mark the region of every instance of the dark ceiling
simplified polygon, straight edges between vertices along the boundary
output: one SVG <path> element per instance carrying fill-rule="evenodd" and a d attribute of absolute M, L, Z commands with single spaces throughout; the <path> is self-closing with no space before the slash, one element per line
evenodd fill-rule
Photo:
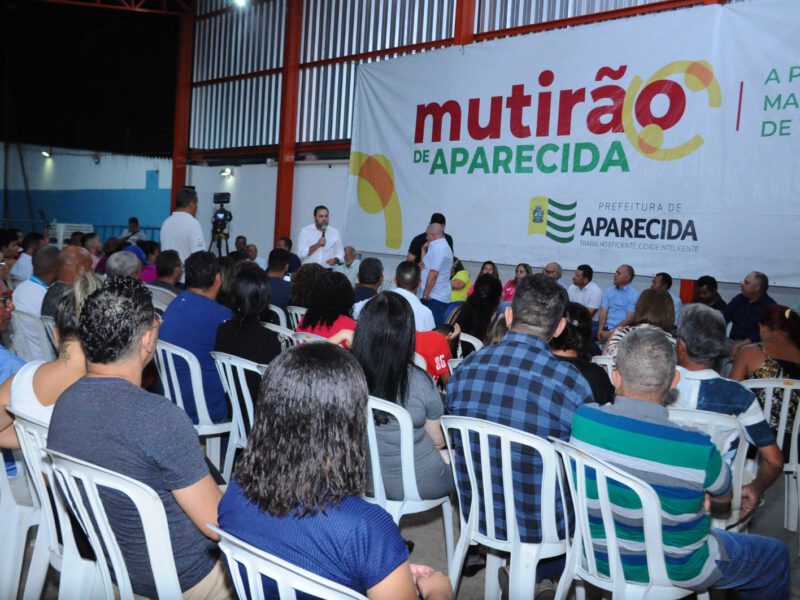
<path fill-rule="evenodd" d="M 31 144 L 123 153 L 168 156 L 172 150 L 178 34 L 178 17 L 98 8 L 86 8 L 26 0 L 0 0 L 0 45 L 2 76 L 0 83 L 0 140 Z"/>

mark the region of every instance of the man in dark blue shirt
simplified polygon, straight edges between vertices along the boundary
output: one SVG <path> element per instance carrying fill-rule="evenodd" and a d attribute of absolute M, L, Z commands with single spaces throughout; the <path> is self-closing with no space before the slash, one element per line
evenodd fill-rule
<path fill-rule="evenodd" d="M 270 279 L 270 286 L 271 290 L 270 299 L 270 303 L 279 307 L 285 309 L 289 302 L 289 298 L 291 287 L 291 282 L 285 279 L 287 273 L 289 269 L 290 256 L 289 252 L 280 248 L 274 248 L 268 256 L 267 273 Z"/>
<path fill-rule="evenodd" d="M 736 347 L 760 341 L 759 321 L 765 309 L 769 306 L 776 303 L 767 293 L 769 282 L 767 275 L 756 270 L 748 274 L 741 283 L 741 293 L 732 299 L 722 312 L 726 322 L 733 323 L 729 338 L 741 341 Z"/>

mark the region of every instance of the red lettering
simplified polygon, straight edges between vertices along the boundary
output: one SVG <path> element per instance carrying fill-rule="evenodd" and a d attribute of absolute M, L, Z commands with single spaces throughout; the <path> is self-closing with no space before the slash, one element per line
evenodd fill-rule
<path fill-rule="evenodd" d="M 470 137 L 475 140 L 482 140 L 487 138 L 498 139 L 501 134 L 501 125 L 503 101 L 503 96 L 493 96 L 491 100 L 489 121 L 487 125 L 483 126 L 479 123 L 480 103 L 480 98 L 473 98 L 469 100 L 468 117 L 467 127 Z"/>
<path fill-rule="evenodd" d="M 449 141 L 458 141 L 460 138 L 461 120 L 461 108 L 458 102 L 454 100 L 448 100 L 442 104 L 432 103 L 417 106 L 415 133 L 415 143 L 422 143 L 424 140 L 424 134 L 426 117 L 430 117 L 432 121 L 431 132 L 431 142 L 437 142 L 441 141 L 442 134 L 443 118 L 446 113 L 449 118 L 450 126 L 450 130 Z"/>
<path fill-rule="evenodd" d="M 664 130 L 671 128 L 678 122 L 684 113 L 686 102 L 685 92 L 679 84 L 669 80 L 659 80 L 651 83 L 642 90 L 635 101 L 635 112 L 637 120 L 643 127 L 652 124 L 656 124 Z M 660 94 L 666 95 L 669 100 L 668 110 L 659 118 L 652 114 L 651 107 L 653 99 Z"/>
<path fill-rule="evenodd" d="M 506 106 L 509 110 L 510 130 L 513 135 L 518 138 L 526 138 L 530 137 L 531 133 L 530 127 L 523 124 L 522 119 L 523 109 L 532 105 L 532 96 L 529 94 L 525 94 L 523 84 L 512 85 L 512 90 L 511 94 L 506 101 Z"/>
<path fill-rule="evenodd" d="M 559 93 L 559 109 L 558 116 L 557 135 L 569 135 L 571 131 L 571 123 L 573 110 L 576 105 L 585 101 L 585 88 L 581 88 L 577 90 L 564 90 Z"/>

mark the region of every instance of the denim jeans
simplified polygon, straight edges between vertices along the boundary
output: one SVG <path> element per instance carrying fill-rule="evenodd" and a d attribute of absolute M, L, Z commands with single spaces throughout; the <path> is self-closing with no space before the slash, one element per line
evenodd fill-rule
<path fill-rule="evenodd" d="M 736 589 L 741 600 L 754 599 L 783 600 L 789 597 L 790 583 L 790 565 L 788 548 L 781 540 L 757 535 L 737 533 L 714 529 L 714 534 L 722 544 L 721 550 L 723 555 L 727 554 L 727 560 L 717 560 L 717 565 L 723 576 L 713 584 L 715 588 L 728 589 Z"/>
<path fill-rule="evenodd" d="M 437 326 L 445 322 L 445 314 L 448 307 L 448 303 L 443 302 L 429 298 L 428 300 L 423 302 L 432 312 L 436 326 Z"/>

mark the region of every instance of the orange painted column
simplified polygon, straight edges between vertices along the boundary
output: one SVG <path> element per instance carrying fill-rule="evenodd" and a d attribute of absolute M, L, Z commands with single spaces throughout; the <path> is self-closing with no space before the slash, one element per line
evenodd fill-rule
<path fill-rule="evenodd" d="M 303 0 L 292 0 L 287 3 L 285 30 L 284 63 L 282 70 L 282 85 L 280 115 L 280 129 L 274 234 L 275 242 L 280 236 L 290 236 L 292 212 L 297 118 L 298 110 L 299 70 L 303 12 Z"/>
<path fill-rule="evenodd" d="M 457 0 L 455 19 L 454 36 L 454 45 L 466 45 L 472 43 L 474 39 L 475 0 Z"/>
<path fill-rule="evenodd" d="M 174 209 L 177 192 L 185 185 L 186 179 L 187 157 L 189 146 L 189 125 L 191 106 L 191 91 L 195 14 L 194 1 L 189 12 L 180 16 L 178 61 L 177 68 L 177 83 L 172 161 L 171 210 Z"/>

